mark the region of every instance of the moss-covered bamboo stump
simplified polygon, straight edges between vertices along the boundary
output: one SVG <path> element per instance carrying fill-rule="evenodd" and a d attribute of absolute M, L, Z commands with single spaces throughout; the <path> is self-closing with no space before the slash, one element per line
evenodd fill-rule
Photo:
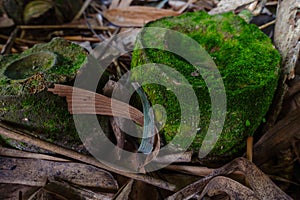
<path fill-rule="evenodd" d="M 60 38 L 55 38 L 47 44 L 39 44 L 28 50 L 18 55 L 8 55 L 0 57 L 0 120 L 7 122 L 11 124 L 23 127 L 48 140 L 60 143 L 69 143 L 69 146 L 80 142 L 75 129 L 72 116 L 69 114 L 67 104 L 64 98 L 55 95 L 47 91 L 47 88 L 51 86 L 55 83 L 67 84 L 72 82 L 76 75 L 78 70 L 86 60 L 86 52 L 80 46 L 66 41 Z"/>
<path fill-rule="evenodd" d="M 246 138 L 254 133 L 262 122 L 271 103 L 278 82 L 279 72 L 280 56 L 277 51 L 273 46 L 270 39 L 265 35 L 254 25 L 247 24 L 243 19 L 231 13 L 227 13 L 220 15 L 211 16 L 204 12 L 197 12 L 193 13 L 187 13 L 180 16 L 165 18 L 149 23 L 144 27 L 158 27 L 170 29 L 183 33 L 197 41 L 208 53 L 214 61 L 222 77 L 226 91 L 227 101 L 227 107 L 225 123 L 220 137 L 213 149 L 205 158 L 201 160 L 204 163 L 216 163 L 226 162 L 227 160 L 244 152 L 246 143 Z M 195 67 L 189 64 L 182 58 L 171 53 L 162 50 L 145 48 L 146 49 L 136 49 L 133 54 L 132 63 L 132 67 L 140 66 L 149 63 L 158 63 L 170 66 L 182 74 L 189 82 L 193 87 L 199 102 L 200 115 L 199 134 L 198 132 L 190 148 L 196 151 L 199 150 L 208 129 L 211 114 L 210 99 L 208 91 L 205 82 L 201 76 L 195 75 Z M 160 104 L 164 107 L 167 113 L 167 120 L 163 128 L 160 132 L 167 142 L 171 141 L 178 129 L 180 121 L 180 108 L 178 103 L 174 94 L 163 87 L 156 85 L 145 85 L 143 87 L 150 101 L 153 105 Z M 155 40 L 155 34 L 151 37 L 141 35 L 141 43 L 145 44 L 151 40 Z M 179 49 L 183 45 L 178 44 Z M 166 37 L 166 41 L 170 39 Z"/>

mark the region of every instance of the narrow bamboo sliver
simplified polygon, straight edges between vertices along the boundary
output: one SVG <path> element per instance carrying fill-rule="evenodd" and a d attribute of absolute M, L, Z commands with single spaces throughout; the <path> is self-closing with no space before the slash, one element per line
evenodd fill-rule
<path fill-rule="evenodd" d="M 74 87 L 63 85 L 55 84 L 55 88 L 49 88 L 48 91 L 52 92 L 60 96 L 66 97 L 68 104 L 68 109 L 71 114 L 95 114 L 122 117 L 133 120 L 135 122 L 139 125 L 143 126 L 143 113 L 137 109 L 123 102 L 113 99 L 107 97 L 103 95 L 99 94 L 86 90 Z M 115 108 L 112 111 L 111 107 Z"/>

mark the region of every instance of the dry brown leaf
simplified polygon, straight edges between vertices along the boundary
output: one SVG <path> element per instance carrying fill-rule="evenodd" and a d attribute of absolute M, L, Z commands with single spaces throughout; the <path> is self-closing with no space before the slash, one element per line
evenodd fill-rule
<path fill-rule="evenodd" d="M 176 16 L 180 14 L 180 13 L 171 10 L 154 8 L 155 7 L 137 6 L 131 6 L 127 8 L 116 8 L 107 10 L 103 12 L 104 17 L 110 21 L 112 23 L 118 26 L 125 27 L 141 27 L 145 25 L 147 23 L 151 21 L 156 20 L 163 17 L 172 16 Z"/>

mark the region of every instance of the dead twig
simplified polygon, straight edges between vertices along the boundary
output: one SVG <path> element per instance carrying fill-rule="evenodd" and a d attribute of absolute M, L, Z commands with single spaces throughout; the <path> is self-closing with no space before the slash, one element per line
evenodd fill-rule
<path fill-rule="evenodd" d="M 92 1 L 93 0 L 85 0 L 84 4 L 83 5 L 76 15 L 75 16 L 72 21 L 73 22 L 79 19 L 82 14 L 90 4 Z"/>
<path fill-rule="evenodd" d="M 15 43 L 21 43 L 34 45 L 35 44 L 41 43 L 42 42 L 35 41 L 24 39 L 19 38 L 15 38 Z M 3 39 L 7 40 L 10 38 L 8 36 L 0 34 L 0 38 Z"/>
<path fill-rule="evenodd" d="M 15 41 L 17 34 L 19 30 L 19 29 L 20 28 L 16 27 L 13 32 L 12 32 L 5 45 L 2 49 L 0 54 L 2 55 L 9 54 L 11 51 L 13 45 Z"/>
<path fill-rule="evenodd" d="M 272 20 L 274 21 L 271 21 L 261 26 L 259 26 L 260 31 L 261 30 L 266 28 L 274 24 L 275 24 L 276 20 Z"/>
<path fill-rule="evenodd" d="M 67 24 L 66 24 L 62 25 L 23 25 L 17 26 L 21 29 L 27 30 L 30 29 L 79 29 L 88 30 L 91 28 L 86 25 Z M 95 30 L 104 31 L 112 31 L 116 29 L 117 28 L 105 26 L 93 26 L 91 27 Z"/>
<path fill-rule="evenodd" d="M 64 39 L 72 41 L 78 41 L 83 42 L 87 41 L 92 42 L 101 42 L 101 40 L 97 37 L 98 38 L 94 37 L 86 37 L 79 35 L 77 36 L 63 36 Z"/>
<path fill-rule="evenodd" d="M 65 159 L 56 157 L 43 154 L 27 152 L 13 149 L 5 148 L 0 146 L 0 155 L 3 156 L 13 157 L 24 158 L 30 158 L 46 160 L 56 161 L 63 162 L 70 162 L 70 160 Z"/>
<path fill-rule="evenodd" d="M 253 156 L 253 136 L 248 136 L 247 141 L 247 148 L 246 153 L 247 159 L 251 162 L 252 162 Z"/>

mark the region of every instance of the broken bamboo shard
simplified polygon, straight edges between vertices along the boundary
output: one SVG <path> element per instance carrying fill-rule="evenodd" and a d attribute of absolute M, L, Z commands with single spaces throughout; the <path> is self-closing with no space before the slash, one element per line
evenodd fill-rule
<path fill-rule="evenodd" d="M 66 98 L 68 105 L 68 109 L 71 114 L 95 114 L 111 116 L 121 117 L 132 120 L 139 125 L 143 126 L 143 113 L 137 109 L 123 102 L 105 96 L 100 94 L 94 93 L 94 92 L 66 85 L 55 84 L 53 88 L 49 88 L 48 91 L 58 95 Z"/>

